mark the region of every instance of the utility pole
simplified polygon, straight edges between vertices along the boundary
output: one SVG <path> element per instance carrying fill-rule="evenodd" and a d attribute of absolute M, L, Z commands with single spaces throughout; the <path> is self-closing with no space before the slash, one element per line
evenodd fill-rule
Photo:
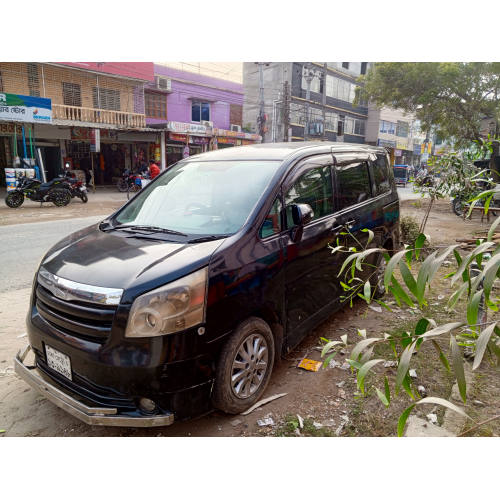
<path fill-rule="evenodd" d="M 309 67 L 306 68 L 305 78 L 307 86 L 306 95 L 306 121 L 304 131 L 304 141 L 306 141 L 309 134 L 309 109 L 310 91 L 311 83 L 314 77 L 314 71 Z"/>
<path fill-rule="evenodd" d="M 290 105 L 289 86 L 289 82 L 284 80 L 283 87 L 283 118 L 284 130 L 283 139 L 285 142 L 289 142 L 290 138 L 289 139 L 290 118 Z"/>
<path fill-rule="evenodd" d="M 264 65 L 269 67 L 269 63 L 257 62 L 259 69 L 259 97 L 260 105 L 259 114 L 257 119 L 257 123 L 259 130 L 259 134 L 262 138 L 262 143 L 266 142 L 265 141 L 265 127 L 266 119 L 265 112 L 264 89 L 264 80 L 263 69 Z"/>

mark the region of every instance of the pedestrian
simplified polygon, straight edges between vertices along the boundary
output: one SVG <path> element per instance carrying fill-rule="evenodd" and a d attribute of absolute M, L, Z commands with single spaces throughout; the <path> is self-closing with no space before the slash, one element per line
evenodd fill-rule
<path fill-rule="evenodd" d="M 160 174 L 160 169 L 153 159 L 151 159 L 150 162 L 149 171 L 151 180 L 153 179 Z"/>

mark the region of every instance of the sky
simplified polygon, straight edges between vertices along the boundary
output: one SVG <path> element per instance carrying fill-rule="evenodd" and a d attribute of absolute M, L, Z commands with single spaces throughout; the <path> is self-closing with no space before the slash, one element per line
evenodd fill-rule
<path fill-rule="evenodd" d="M 242 72 L 243 62 L 195 62 L 189 61 L 191 62 L 159 62 L 159 64 L 171 67 L 185 71 L 189 71 L 239 83 L 242 83 Z"/>

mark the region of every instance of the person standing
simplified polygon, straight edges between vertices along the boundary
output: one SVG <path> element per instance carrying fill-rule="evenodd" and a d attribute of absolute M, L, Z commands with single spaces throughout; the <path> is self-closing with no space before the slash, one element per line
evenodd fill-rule
<path fill-rule="evenodd" d="M 150 162 L 149 171 L 151 180 L 152 180 L 157 176 L 160 174 L 160 168 L 156 165 L 155 161 L 151 159 Z"/>
<path fill-rule="evenodd" d="M 183 158 L 186 158 L 190 156 L 189 145 L 189 135 L 187 135 L 186 138 L 186 144 L 183 150 Z"/>

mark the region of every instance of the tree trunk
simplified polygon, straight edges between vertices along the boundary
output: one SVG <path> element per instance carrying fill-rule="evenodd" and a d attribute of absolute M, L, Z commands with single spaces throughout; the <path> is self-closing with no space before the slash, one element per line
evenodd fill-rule
<path fill-rule="evenodd" d="M 500 143 L 497 139 L 492 142 L 492 152 L 490 161 L 489 165 L 489 169 L 490 169 L 495 183 L 500 183 Z"/>

